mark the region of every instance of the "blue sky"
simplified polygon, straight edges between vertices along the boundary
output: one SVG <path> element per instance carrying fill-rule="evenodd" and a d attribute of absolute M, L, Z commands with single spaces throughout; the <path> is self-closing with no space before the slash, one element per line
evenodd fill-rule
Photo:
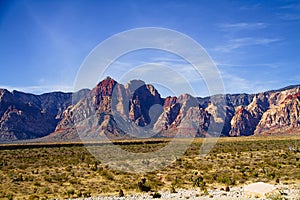
<path fill-rule="evenodd" d="M 161 27 L 176 30 L 189 36 L 202 45 L 217 65 L 222 77 L 226 93 L 253 93 L 282 87 L 293 84 L 300 84 L 299 57 L 300 47 L 300 1 L 229 1 L 223 0 L 201 1 L 192 0 L 180 1 L 146 0 L 127 1 L 95 1 L 89 0 L 61 1 L 1 0 L 0 5 L 0 66 L 2 74 L 0 81 L 0 86 L 11 90 L 15 89 L 38 94 L 51 91 L 72 91 L 76 76 L 81 64 L 89 53 L 101 42 L 115 34 L 129 29 L 143 27 Z M 142 55 L 138 54 L 120 59 L 125 70 L 137 65 L 142 61 L 148 61 L 166 64 L 175 68 L 178 63 L 172 56 L 157 52 L 148 51 Z M 120 72 L 117 67 L 112 67 L 108 74 L 118 80 Z M 199 78 L 199 83 L 195 82 L 200 88 L 196 95 L 204 96 L 208 94 L 201 89 L 204 85 Z"/>

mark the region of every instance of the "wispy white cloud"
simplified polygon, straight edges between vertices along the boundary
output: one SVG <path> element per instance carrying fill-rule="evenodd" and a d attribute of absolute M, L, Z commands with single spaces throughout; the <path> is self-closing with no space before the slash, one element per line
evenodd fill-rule
<path fill-rule="evenodd" d="M 252 90 L 253 87 L 249 83 L 246 79 L 240 77 L 231 73 L 227 73 L 226 71 L 222 71 L 221 74 L 223 79 L 225 83 L 225 87 L 226 93 L 232 93 L 234 91 L 247 91 Z"/>
<path fill-rule="evenodd" d="M 282 39 L 276 38 L 258 38 L 247 37 L 243 38 L 237 38 L 229 40 L 229 41 L 227 44 L 218 46 L 213 49 L 214 51 L 223 52 L 229 52 L 236 49 L 248 46 L 261 45 L 269 45 L 269 44 L 277 42 L 282 41 Z"/>
<path fill-rule="evenodd" d="M 269 81 L 255 81 L 247 79 L 241 77 L 236 74 L 230 73 L 224 70 L 221 71 L 221 72 L 224 83 L 226 93 L 231 93 L 229 94 L 238 93 L 252 93 L 252 94 L 261 92 L 266 91 L 272 89 L 274 89 L 274 84 L 278 83 L 279 82 L 275 80 Z"/>
<path fill-rule="evenodd" d="M 280 19 L 288 21 L 300 20 L 300 13 L 299 15 L 300 7 L 300 3 L 298 2 L 293 2 L 295 3 L 290 3 L 280 7 L 279 6 L 280 12 L 277 14 Z"/>
<path fill-rule="evenodd" d="M 257 4 L 245 5 L 242 6 L 238 9 L 243 10 L 255 10 L 260 8 L 263 6 L 259 3 L 255 3 Z"/>
<path fill-rule="evenodd" d="M 226 67 L 258 67 L 256 66 L 268 68 L 275 69 L 287 66 L 287 63 L 276 62 L 272 63 L 254 63 L 248 64 L 240 63 L 242 64 L 234 63 L 229 63 L 219 62 L 215 62 L 217 66 Z"/>
<path fill-rule="evenodd" d="M 197 71 L 193 66 L 182 59 L 158 57 L 153 57 L 144 61 L 132 60 L 120 61 L 113 63 L 109 69 L 106 72 L 107 75 L 113 73 L 117 75 L 116 77 L 120 78 L 125 75 L 133 74 L 129 76 L 135 76 L 137 79 L 139 75 L 143 75 L 143 76 L 148 74 L 149 78 L 155 78 L 159 76 L 163 78 L 167 77 L 171 82 L 173 77 L 168 74 L 166 70 L 174 71 L 180 75 L 189 79 L 190 81 L 199 80 L 200 76 Z M 154 76 L 150 76 L 151 73 L 156 75 Z M 119 69 L 118 73 L 115 72 Z M 160 71 L 163 69 L 165 71 Z"/>
<path fill-rule="evenodd" d="M 289 81 L 295 82 L 299 83 L 300 81 L 300 75 L 296 75 L 292 76 L 290 79 L 289 77 Z"/>
<path fill-rule="evenodd" d="M 242 22 L 238 23 L 227 23 L 219 24 L 219 28 L 224 31 L 235 30 L 245 30 L 260 29 L 265 28 L 269 25 L 267 23 L 257 22 L 253 23 L 245 22 Z"/>
<path fill-rule="evenodd" d="M 175 56 L 171 56 L 167 54 L 168 55 L 152 55 L 148 57 L 144 57 L 136 59 L 132 57 L 128 59 L 119 60 L 111 65 L 109 69 L 106 72 L 104 76 L 114 74 L 117 81 L 125 85 L 129 80 L 135 79 L 139 79 L 143 80 L 147 83 L 159 84 L 167 88 L 174 88 L 170 90 L 174 92 L 174 94 L 179 95 L 183 93 L 187 93 L 194 94 L 197 96 L 206 96 L 208 95 L 206 87 L 206 84 L 212 83 L 215 84 L 219 83 L 216 79 L 220 78 L 215 70 L 215 68 L 211 67 L 212 63 L 205 65 L 204 61 L 202 67 L 196 68 L 192 65 L 183 59 Z M 209 86 L 214 87 L 214 84 Z M 161 94 L 164 96 L 167 94 Z M 192 90 L 193 88 L 195 92 Z"/>
<path fill-rule="evenodd" d="M 278 7 L 281 9 L 288 10 L 292 9 L 290 10 L 293 10 L 300 9 L 300 3 L 298 2 L 294 2 L 296 3 L 290 3 L 283 6 Z"/>
<path fill-rule="evenodd" d="M 283 14 L 279 14 L 279 18 L 283 20 L 289 21 L 300 20 L 300 14 L 296 13 L 298 14 L 286 13 L 281 13 Z"/>
<path fill-rule="evenodd" d="M 67 85 L 44 85 L 26 86 L 16 86 L 0 85 L 0 88 L 6 89 L 10 91 L 11 91 L 15 90 L 24 92 L 28 93 L 39 94 L 50 92 L 58 91 L 67 92 L 72 92 L 73 90 L 73 86 Z"/>

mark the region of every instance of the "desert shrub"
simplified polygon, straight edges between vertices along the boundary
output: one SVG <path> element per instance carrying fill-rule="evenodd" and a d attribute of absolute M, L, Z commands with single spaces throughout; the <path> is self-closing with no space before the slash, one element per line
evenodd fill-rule
<path fill-rule="evenodd" d="M 74 189 L 70 189 L 66 191 L 66 193 L 68 196 L 69 197 L 74 195 L 75 194 L 75 190 Z"/>
<path fill-rule="evenodd" d="M 19 182 L 23 181 L 23 177 L 22 174 L 20 174 L 15 178 L 14 177 L 13 182 Z"/>
<path fill-rule="evenodd" d="M 204 190 L 206 186 L 206 182 L 204 182 L 204 180 L 202 176 L 198 176 L 194 181 L 193 179 L 193 186 L 196 187 L 194 186 L 200 187 L 201 190 Z"/>
<path fill-rule="evenodd" d="M 171 182 L 170 191 L 172 193 L 176 193 L 176 188 L 178 185 L 179 181 L 177 176 L 176 176 L 174 181 Z"/>
<path fill-rule="evenodd" d="M 99 161 L 95 161 L 93 166 L 91 168 L 92 171 L 97 171 L 98 170 L 98 166 L 100 162 Z"/>
<path fill-rule="evenodd" d="M 36 182 L 33 183 L 34 186 L 41 186 L 41 184 L 40 183 L 36 181 Z"/>
<path fill-rule="evenodd" d="M 83 195 L 81 191 L 77 191 L 77 193 L 76 194 L 78 198 L 82 197 Z"/>
<path fill-rule="evenodd" d="M 153 195 L 153 198 L 161 198 L 161 194 L 157 192 L 156 191 Z"/>
<path fill-rule="evenodd" d="M 146 182 L 146 178 L 142 178 L 141 181 L 139 181 L 137 185 L 138 185 L 139 190 L 143 192 L 148 192 L 152 189 L 151 188 Z"/>
<path fill-rule="evenodd" d="M 86 191 L 82 193 L 83 197 L 86 198 L 91 197 L 91 192 L 90 191 Z"/>
<path fill-rule="evenodd" d="M 177 193 L 176 188 L 175 190 L 175 186 L 171 185 L 170 188 L 170 193 Z"/>
<path fill-rule="evenodd" d="M 33 181 L 34 179 L 34 177 L 29 175 L 24 177 L 24 181 Z"/>
<path fill-rule="evenodd" d="M 235 185 L 236 183 L 236 181 L 235 180 L 231 178 L 226 175 L 224 175 L 219 177 L 218 177 L 217 181 L 224 184 L 229 185 Z"/>
<path fill-rule="evenodd" d="M 13 195 L 11 194 L 9 194 L 6 196 L 8 200 L 13 200 Z"/>
<path fill-rule="evenodd" d="M 72 170 L 72 166 L 69 166 L 64 169 L 68 172 L 70 172 Z"/>
<path fill-rule="evenodd" d="M 80 184 L 80 181 L 78 179 L 74 178 L 72 179 L 70 179 L 69 182 L 70 183 L 74 185 L 79 184 Z"/>
<path fill-rule="evenodd" d="M 273 200 L 286 200 L 286 199 L 284 196 L 283 198 L 281 194 L 272 194 L 274 195 L 270 195 L 268 198 L 268 199 Z"/>
<path fill-rule="evenodd" d="M 38 200 L 39 198 L 39 196 L 35 195 L 30 195 L 28 199 L 29 200 Z"/>
<path fill-rule="evenodd" d="M 259 173 L 255 171 L 250 175 L 254 178 L 257 178 L 259 174 L 257 174 Z"/>
<path fill-rule="evenodd" d="M 122 189 L 120 189 L 119 192 L 119 197 L 124 197 L 124 193 Z"/>
<path fill-rule="evenodd" d="M 267 174 L 266 174 L 268 178 L 273 179 L 275 178 L 275 172 L 273 171 L 269 171 L 271 172 L 267 172 Z"/>
<path fill-rule="evenodd" d="M 104 169 L 100 171 L 99 170 L 99 174 L 103 177 L 109 180 L 114 180 L 114 177 L 112 173 L 105 169 Z"/>
<path fill-rule="evenodd" d="M 43 193 L 49 193 L 47 194 L 51 193 L 51 191 L 49 187 L 45 187 L 42 189 Z"/>

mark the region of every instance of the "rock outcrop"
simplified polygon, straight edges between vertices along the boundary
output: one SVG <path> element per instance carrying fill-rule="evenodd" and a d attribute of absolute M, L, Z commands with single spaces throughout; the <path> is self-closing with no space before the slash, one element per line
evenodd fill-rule
<path fill-rule="evenodd" d="M 239 108 L 237 110 L 231 121 L 231 129 L 229 133 L 230 136 L 247 136 L 255 134 L 265 134 L 286 133 L 291 132 L 295 133 L 300 119 L 299 114 L 299 94 L 300 86 L 295 86 L 293 87 L 288 87 L 280 90 L 261 93 L 255 95 L 251 103 L 245 107 Z"/>
<path fill-rule="evenodd" d="M 278 104 L 276 104 L 262 115 L 262 117 L 256 128 L 256 129 L 253 134 L 265 134 L 288 133 L 292 133 L 299 132 L 300 122 L 300 91 L 296 92 L 297 93 L 287 95 L 283 101 Z"/>
<path fill-rule="evenodd" d="M 158 92 L 153 86 L 137 80 L 132 81 L 125 86 L 116 82 L 116 81 L 109 77 L 108 77 L 102 81 L 86 95 L 79 98 L 81 100 L 74 105 L 69 106 L 63 114 L 62 120 L 57 125 L 55 133 L 50 136 L 53 137 L 57 137 L 60 135 L 69 138 L 78 138 L 77 131 L 81 132 L 80 137 L 86 137 L 83 139 L 94 139 L 104 136 L 108 136 L 112 138 L 122 138 L 131 137 L 125 134 L 127 133 L 138 134 L 134 132 L 140 132 L 139 127 L 147 127 L 147 130 L 152 129 L 154 123 L 163 110 L 158 108 L 162 107 L 163 100 Z M 68 132 L 67 136 L 64 132 Z"/>
<path fill-rule="evenodd" d="M 158 119 L 154 126 L 154 131 L 160 132 L 159 136 L 165 137 L 169 137 L 177 135 L 177 137 L 182 137 L 186 136 L 187 137 L 204 136 L 207 132 L 209 127 L 210 121 L 210 115 L 205 109 L 201 107 L 197 98 L 193 97 L 188 94 L 184 94 L 177 97 L 167 97 L 164 101 L 164 110 Z"/>
<path fill-rule="evenodd" d="M 62 114 L 65 109 L 71 104 L 72 98 L 72 94 L 68 93 L 56 92 L 39 95 L 28 94 L 16 91 L 10 92 L 6 90 L 0 89 L 0 141 L 11 140 L 19 140 L 36 138 L 45 136 L 54 131 L 57 124 L 61 119 Z"/>

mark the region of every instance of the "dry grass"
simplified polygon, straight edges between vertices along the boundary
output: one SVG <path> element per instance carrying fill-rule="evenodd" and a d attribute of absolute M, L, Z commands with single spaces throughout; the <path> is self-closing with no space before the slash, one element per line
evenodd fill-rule
<path fill-rule="evenodd" d="M 117 194 L 121 188 L 125 194 L 138 192 L 137 184 L 143 176 L 147 180 L 146 184 L 154 190 L 161 189 L 170 189 L 198 187 L 203 190 L 209 187 L 223 185 L 238 185 L 256 181 L 293 183 L 300 181 L 300 152 L 289 151 L 289 146 L 300 147 L 300 136 L 277 136 L 275 137 L 254 137 L 232 138 L 220 138 L 218 142 L 206 157 L 199 157 L 199 150 L 204 139 L 196 139 L 190 147 L 181 158 L 177 158 L 171 165 L 162 170 L 144 174 L 133 174 L 111 169 L 94 158 L 84 147 L 77 144 L 66 146 L 62 145 L 58 146 L 53 145 L 36 148 L 18 148 L 0 151 L 0 199 L 39 199 L 81 197 L 93 196 L 105 194 Z M 128 141 L 120 147 L 132 152 L 145 152 L 154 151 L 164 146 L 168 140 L 163 139 L 164 143 L 154 143 L 136 142 L 132 144 Z"/>

